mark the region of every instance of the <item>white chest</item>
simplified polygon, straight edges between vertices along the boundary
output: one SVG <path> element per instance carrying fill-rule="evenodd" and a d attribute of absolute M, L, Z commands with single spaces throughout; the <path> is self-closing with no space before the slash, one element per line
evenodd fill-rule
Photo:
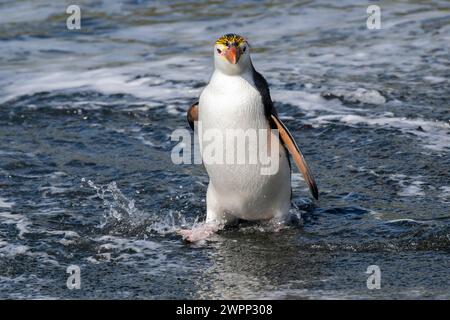
<path fill-rule="evenodd" d="M 258 90 L 254 87 L 250 76 L 229 76 L 215 72 L 209 84 L 201 94 L 199 104 L 199 118 L 204 128 L 231 129 L 267 128 L 268 124 L 264 112 L 264 108 L 262 100 Z"/>
<path fill-rule="evenodd" d="M 201 94 L 199 102 L 199 120 L 202 127 L 202 132 L 200 137 L 200 147 L 204 164 L 210 178 L 207 200 L 208 215 L 221 216 L 224 211 L 243 219 L 254 220 L 271 218 L 281 212 L 287 212 L 290 204 L 290 170 L 285 152 L 281 148 L 277 137 L 268 138 L 267 131 L 270 127 L 266 118 L 262 98 L 258 90 L 253 85 L 251 75 L 237 76 L 228 76 L 216 72 L 208 85 Z M 228 145 L 228 136 L 234 129 L 242 129 L 257 136 L 257 142 L 244 140 L 244 152 L 236 148 L 237 144 Z M 277 148 L 270 146 L 269 164 L 261 158 L 261 154 L 267 155 L 269 141 L 274 141 Z M 262 167 L 270 167 L 272 174 L 262 174 Z M 244 162 L 238 163 L 239 154 L 244 154 Z M 208 132 L 213 132 L 218 139 L 212 139 Z M 260 131 L 265 134 L 259 136 Z"/>

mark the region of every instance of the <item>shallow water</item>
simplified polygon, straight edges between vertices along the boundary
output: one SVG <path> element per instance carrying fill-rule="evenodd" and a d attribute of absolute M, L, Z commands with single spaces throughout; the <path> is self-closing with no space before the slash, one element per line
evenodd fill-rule
<path fill-rule="evenodd" d="M 0 12 L 0 298 L 438 298 L 449 298 L 450 236 L 450 119 L 449 90 L 450 4 L 446 1 L 381 2 L 382 30 L 367 30 L 365 1 L 319 1 L 288 4 L 281 2 L 216 1 L 209 5 L 188 1 L 151 2 L 143 1 L 81 1 L 82 30 L 69 32 L 65 26 L 67 1 L 1 1 Z M 278 111 L 298 141 L 315 174 L 321 194 L 320 201 L 313 203 L 300 175 L 295 171 L 292 216 L 302 219 L 276 234 L 260 225 L 244 224 L 221 232 L 205 244 L 187 245 L 174 233 L 180 227 L 191 227 L 204 219 L 207 176 L 201 165 L 172 165 L 170 133 L 177 128 L 186 128 L 185 111 L 208 81 L 212 69 L 211 46 L 216 37 L 229 32 L 241 33 L 250 40 L 255 67 L 268 79 Z M 382 277 L 381 290 L 367 290 L 367 266 L 379 265 Z M 68 290 L 66 269 L 70 264 L 81 267 L 81 290 Z"/>

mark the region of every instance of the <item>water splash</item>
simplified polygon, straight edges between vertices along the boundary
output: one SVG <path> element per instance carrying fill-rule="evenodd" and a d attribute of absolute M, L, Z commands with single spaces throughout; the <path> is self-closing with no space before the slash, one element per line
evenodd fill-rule
<path fill-rule="evenodd" d="M 82 177 L 82 187 L 86 186 L 92 189 L 96 192 L 95 196 L 102 200 L 102 205 L 104 208 L 103 220 L 98 228 L 110 234 L 114 234 L 118 233 L 133 236 L 143 236 L 144 238 L 154 235 L 166 236 L 175 234 L 181 228 L 191 228 L 198 225 L 199 217 L 189 218 L 177 210 L 170 209 L 166 212 L 145 212 L 137 208 L 135 204 L 135 200 L 127 196 L 120 190 L 115 181 L 109 183 L 105 185 L 96 184 L 92 181 Z"/>
<path fill-rule="evenodd" d="M 134 199 L 131 199 L 125 196 L 118 187 L 115 181 L 109 183 L 105 185 L 96 185 L 93 181 L 82 178 L 81 180 L 82 184 L 85 183 L 96 192 L 96 196 L 103 201 L 103 205 L 106 209 L 104 215 L 105 220 L 100 225 L 101 228 L 105 227 L 111 220 L 119 222 L 125 221 L 135 226 L 140 225 L 145 218 L 144 213 L 136 208 Z"/>

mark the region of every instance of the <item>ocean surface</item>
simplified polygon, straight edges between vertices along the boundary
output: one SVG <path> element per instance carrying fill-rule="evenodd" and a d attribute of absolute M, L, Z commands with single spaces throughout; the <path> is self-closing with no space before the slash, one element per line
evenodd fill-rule
<path fill-rule="evenodd" d="M 74 1 L 0 1 L 0 298 L 127 299 L 338 299 L 450 299 L 450 3 L 446 1 L 381 1 L 381 30 L 371 30 L 366 27 L 368 1 L 211 1 L 210 5 L 194 1 L 76 1 L 81 9 L 81 30 L 66 29 L 67 7 Z M 294 168 L 292 223 L 277 233 L 261 225 L 245 223 L 222 231 L 205 243 L 186 244 L 175 231 L 196 225 L 205 219 L 205 194 L 209 178 L 201 164 L 174 165 L 169 154 L 176 143 L 169 138 L 174 130 L 187 128 L 186 111 L 209 80 L 212 70 L 212 45 L 219 36 L 233 31 L 249 38 L 255 67 L 267 78 L 278 112 L 297 140 L 317 179 L 321 200 L 313 201 L 300 174 Z M 367 289 L 368 266 L 377 264 L 381 272 L 381 289 Z M 70 264 L 80 267 L 81 289 L 69 290 L 66 284 Z"/>

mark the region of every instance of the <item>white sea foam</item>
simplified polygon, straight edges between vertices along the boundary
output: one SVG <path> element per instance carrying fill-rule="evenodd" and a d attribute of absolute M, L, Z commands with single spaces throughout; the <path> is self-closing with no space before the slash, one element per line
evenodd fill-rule
<path fill-rule="evenodd" d="M 403 222 L 407 222 L 415 224 L 429 224 L 433 222 L 417 220 L 406 218 L 402 218 L 404 219 L 394 219 L 386 221 L 386 223 L 391 224 L 399 223 Z"/>
<path fill-rule="evenodd" d="M 424 77 L 424 79 L 425 80 L 432 83 L 440 83 L 448 81 L 448 79 L 441 77 L 431 76 L 428 76 Z"/>
<path fill-rule="evenodd" d="M 439 198 L 441 198 L 444 203 L 450 203 L 450 186 L 442 186 L 438 188 L 440 191 Z"/>
<path fill-rule="evenodd" d="M 306 116 L 309 117 L 313 116 L 319 111 L 325 111 L 332 114 L 346 114 L 353 113 L 356 111 L 363 111 L 355 108 L 349 108 L 344 106 L 340 101 L 336 99 L 332 100 L 327 100 L 320 96 L 320 94 L 297 90 L 273 90 L 272 95 L 275 102 L 281 102 L 295 106 L 306 112 Z"/>
<path fill-rule="evenodd" d="M 85 259 L 92 264 L 98 264 L 104 262 L 114 261 L 126 264 L 128 263 L 133 264 L 136 258 L 146 259 L 151 256 L 152 261 L 156 263 L 165 259 L 165 253 L 162 252 L 160 243 L 151 240 L 139 239 L 134 240 L 127 238 L 122 238 L 117 236 L 107 235 L 94 239 L 98 244 L 98 253 Z"/>
<path fill-rule="evenodd" d="M 31 247 L 25 246 L 27 245 L 14 244 L 3 241 L 0 241 L 0 257 L 5 256 L 12 256 L 21 255 L 27 253 L 30 248 Z"/>
<path fill-rule="evenodd" d="M 310 120 L 322 124 L 333 122 L 339 122 L 350 125 L 362 125 L 380 127 L 399 130 L 405 133 L 412 134 L 420 138 L 425 142 L 424 146 L 430 149 L 440 151 L 447 149 L 450 149 L 450 136 L 448 133 L 450 129 L 450 124 L 442 121 L 432 121 L 419 118 L 414 119 L 388 116 L 363 116 L 351 114 L 347 115 L 326 115 L 320 116 Z"/>
<path fill-rule="evenodd" d="M 394 181 L 402 188 L 398 193 L 399 196 L 406 197 L 420 197 L 425 196 L 425 189 L 421 186 L 425 185 L 425 182 L 415 179 L 420 179 L 422 176 L 416 176 L 410 177 L 403 174 L 389 174 L 389 179 Z"/>
<path fill-rule="evenodd" d="M 20 214 L 14 214 L 10 212 L 4 212 L 0 211 L 0 222 L 3 224 L 10 224 L 15 225 L 15 226 L 18 231 L 18 237 L 22 239 L 26 233 L 29 233 L 29 228 L 28 228 L 31 224 L 31 223 L 27 218 Z"/>
<path fill-rule="evenodd" d="M 416 136 L 424 142 L 424 147 L 437 151 L 442 151 L 450 148 L 450 123 L 419 118 L 414 118 L 396 117 L 393 113 L 389 112 L 379 115 L 375 114 L 370 110 L 346 107 L 342 102 L 337 99 L 327 100 L 316 93 L 302 91 L 284 90 L 274 90 L 272 94 L 275 101 L 286 103 L 299 108 L 306 113 L 306 120 L 308 123 L 321 125 L 333 122 L 338 122 L 354 126 L 360 126 L 383 127 L 389 129 L 395 129 Z M 376 91 L 359 90 L 346 92 L 346 98 L 351 100 L 374 104 L 384 104 L 386 99 Z"/>
<path fill-rule="evenodd" d="M 11 209 L 15 204 L 15 202 L 10 201 L 4 198 L 0 197 L 0 208 L 7 209 Z"/>
<path fill-rule="evenodd" d="M 357 88 L 356 90 L 340 89 L 332 90 L 330 93 L 336 96 L 340 97 L 346 101 L 357 103 L 364 103 L 368 104 L 381 105 L 386 103 L 386 98 L 380 94 L 381 93 L 375 90 L 370 90 L 363 88 Z"/>
<path fill-rule="evenodd" d="M 306 191 L 309 189 L 307 188 L 303 177 L 300 173 L 296 172 L 292 172 L 291 179 L 291 184 L 293 188 L 303 188 L 304 191 Z"/>
<path fill-rule="evenodd" d="M 406 197 L 419 196 L 423 196 L 426 194 L 420 186 L 422 183 L 418 183 L 417 180 L 410 185 L 404 187 L 403 190 L 398 193 L 398 195 Z"/>
<path fill-rule="evenodd" d="M 137 253 L 147 252 L 151 251 L 156 250 L 162 246 L 154 241 L 136 239 L 138 240 L 131 240 L 128 238 L 121 238 L 116 236 L 106 235 L 107 236 L 102 236 L 96 239 L 97 242 L 106 242 L 106 243 L 99 245 L 99 252 L 105 251 L 116 250 L 120 251 L 127 250 L 131 250 Z"/>
<path fill-rule="evenodd" d="M 62 187 L 54 186 L 50 186 L 46 187 L 40 187 L 38 190 L 42 192 L 44 197 L 48 196 L 46 195 L 49 194 L 53 195 L 56 194 L 60 194 L 68 192 L 73 189 L 71 188 Z"/>
<path fill-rule="evenodd" d="M 442 195 L 449 196 L 450 196 L 450 186 L 442 186 L 439 188 L 442 192 Z"/>
<path fill-rule="evenodd" d="M 76 89 L 91 90 L 106 94 L 129 94 L 142 99 L 151 99 L 151 101 L 184 101 L 198 95 L 200 89 L 191 88 L 189 83 L 193 80 L 192 76 L 203 63 L 191 63 L 184 66 L 182 57 L 171 57 L 163 59 L 150 61 L 143 63 L 131 63 L 126 66 L 102 68 L 97 68 L 93 70 L 65 70 L 62 64 L 60 69 L 54 67 L 46 70 L 31 71 L 27 74 L 15 75 L 16 81 L 4 83 L 2 90 L 4 95 L 1 101 L 6 101 L 18 96 L 46 91 L 55 91 Z M 134 77 L 142 72 L 147 73 L 138 78 Z"/>

